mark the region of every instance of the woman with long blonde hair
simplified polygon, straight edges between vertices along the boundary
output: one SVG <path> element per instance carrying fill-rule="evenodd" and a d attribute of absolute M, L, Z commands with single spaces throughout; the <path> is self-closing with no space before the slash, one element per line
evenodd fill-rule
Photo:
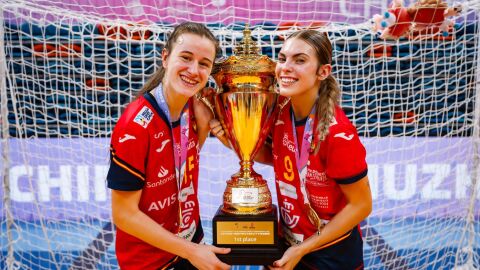
<path fill-rule="evenodd" d="M 332 46 L 326 34 L 315 30 L 301 30 L 293 34 L 285 41 L 279 54 L 276 72 L 280 95 L 277 118 L 272 131 L 272 145 L 264 147 L 256 156 L 257 161 L 273 165 L 275 173 L 276 188 L 282 228 L 282 236 L 288 247 L 282 258 L 274 262 L 269 269 L 363 269 L 363 244 L 359 223 L 368 216 L 372 208 L 372 200 L 367 176 L 366 151 L 359 139 L 357 132 L 339 105 L 340 89 L 332 73 Z M 211 132 L 226 144 L 224 132 L 218 120 L 212 120 L 210 124 Z"/>

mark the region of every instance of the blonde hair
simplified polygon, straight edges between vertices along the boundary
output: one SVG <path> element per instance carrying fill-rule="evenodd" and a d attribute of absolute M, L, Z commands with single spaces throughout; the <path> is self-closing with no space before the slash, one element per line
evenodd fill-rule
<path fill-rule="evenodd" d="M 316 115 L 317 124 L 315 132 L 317 144 L 315 146 L 315 152 L 319 152 L 320 142 L 324 141 L 329 131 L 330 124 L 335 116 L 335 107 L 339 104 L 340 92 L 339 86 L 335 78 L 331 74 L 321 82 L 318 93 L 318 97 L 316 105 L 317 106 Z M 307 29 L 298 31 L 289 36 L 287 39 L 297 38 L 305 42 L 315 49 L 319 65 L 318 70 L 323 65 L 332 63 L 332 46 L 327 34 L 315 30 Z"/>

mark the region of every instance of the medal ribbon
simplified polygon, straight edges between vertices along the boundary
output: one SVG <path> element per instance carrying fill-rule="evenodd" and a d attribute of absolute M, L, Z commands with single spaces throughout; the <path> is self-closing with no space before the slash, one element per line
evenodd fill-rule
<path fill-rule="evenodd" d="M 307 177 L 309 155 L 312 150 L 313 146 L 313 136 L 314 134 L 313 129 L 316 110 L 316 105 L 314 105 L 306 121 L 303 136 L 301 140 L 301 148 L 298 147 L 297 142 L 298 142 L 295 124 L 295 120 L 293 110 L 291 112 L 291 119 L 293 130 L 294 141 L 296 149 L 296 163 L 299 174 L 300 180 L 300 190 L 303 196 L 304 200 L 304 204 L 307 209 L 309 219 L 317 228 L 320 231 L 324 224 L 310 204 L 308 193 L 306 189 L 306 175 Z"/>
<path fill-rule="evenodd" d="M 180 140 L 179 144 L 175 144 L 175 136 L 173 136 L 173 129 L 171 123 L 171 119 L 169 111 L 168 105 L 164 96 L 161 82 L 158 87 L 154 91 L 154 95 L 157 102 L 160 108 L 167 118 L 171 133 L 173 142 L 173 149 L 175 165 L 175 172 L 177 180 L 178 193 L 179 207 L 179 229 L 182 223 L 181 198 L 182 198 L 181 189 L 186 167 L 186 160 L 188 147 L 189 125 L 189 110 L 188 101 L 185 105 L 180 116 Z M 176 149 L 176 145 L 180 145 L 180 149 Z"/>

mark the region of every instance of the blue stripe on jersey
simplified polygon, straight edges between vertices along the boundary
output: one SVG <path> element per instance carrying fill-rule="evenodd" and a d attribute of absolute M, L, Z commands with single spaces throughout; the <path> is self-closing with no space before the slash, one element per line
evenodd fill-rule
<path fill-rule="evenodd" d="M 366 176 L 367 176 L 368 172 L 368 168 L 359 174 L 355 176 L 341 179 L 333 179 L 339 184 L 351 184 L 356 182 L 360 180 Z"/>
<path fill-rule="evenodd" d="M 107 176 L 107 187 L 115 190 L 126 191 L 134 191 L 141 190 L 144 185 L 144 181 L 140 179 L 129 171 L 123 167 L 116 163 L 121 162 L 123 166 L 130 168 L 136 171 L 136 170 L 132 168 L 126 163 L 122 161 L 122 160 L 115 156 L 117 162 L 113 161 L 114 156 L 111 152 L 111 162 L 109 170 Z"/>

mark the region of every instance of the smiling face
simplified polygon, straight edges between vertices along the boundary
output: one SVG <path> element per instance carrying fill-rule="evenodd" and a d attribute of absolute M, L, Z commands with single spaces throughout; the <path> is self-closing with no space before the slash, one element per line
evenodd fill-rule
<path fill-rule="evenodd" d="M 165 69 L 165 74 L 163 80 L 163 84 L 165 91 L 174 92 L 187 98 L 190 98 L 206 85 L 209 76 L 212 70 L 215 56 L 215 44 L 209 39 L 196 34 L 186 33 L 181 35 L 173 42 L 171 51 L 163 50 L 162 55 L 162 64 Z"/>
<path fill-rule="evenodd" d="M 279 54 L 278 61 L 276 68 L 276 76 L 279 86 L 279 91 L 281 95 L 293 98 L 297 98 L 316 99 L 321 82 L 324 79 L 329 75 L 330 65 L 320 65 L 315 49 L 306 42 L 298 38 L 292 38 L 286 40 Z"/>
<path fill-rule="evenodd" d="M 310 96 L 316 96 L 320 84 L 320 80 L 317 74 L 318 67 L 319 65 L 315 50 L 309 44 L 302 40 L 295 38 L 286 40 L 279 54 L 278 61 L 276 68 L 276 76 L 279 86 L 279 90 L 281 95 L 289 97 L 308 94 Z"/>

